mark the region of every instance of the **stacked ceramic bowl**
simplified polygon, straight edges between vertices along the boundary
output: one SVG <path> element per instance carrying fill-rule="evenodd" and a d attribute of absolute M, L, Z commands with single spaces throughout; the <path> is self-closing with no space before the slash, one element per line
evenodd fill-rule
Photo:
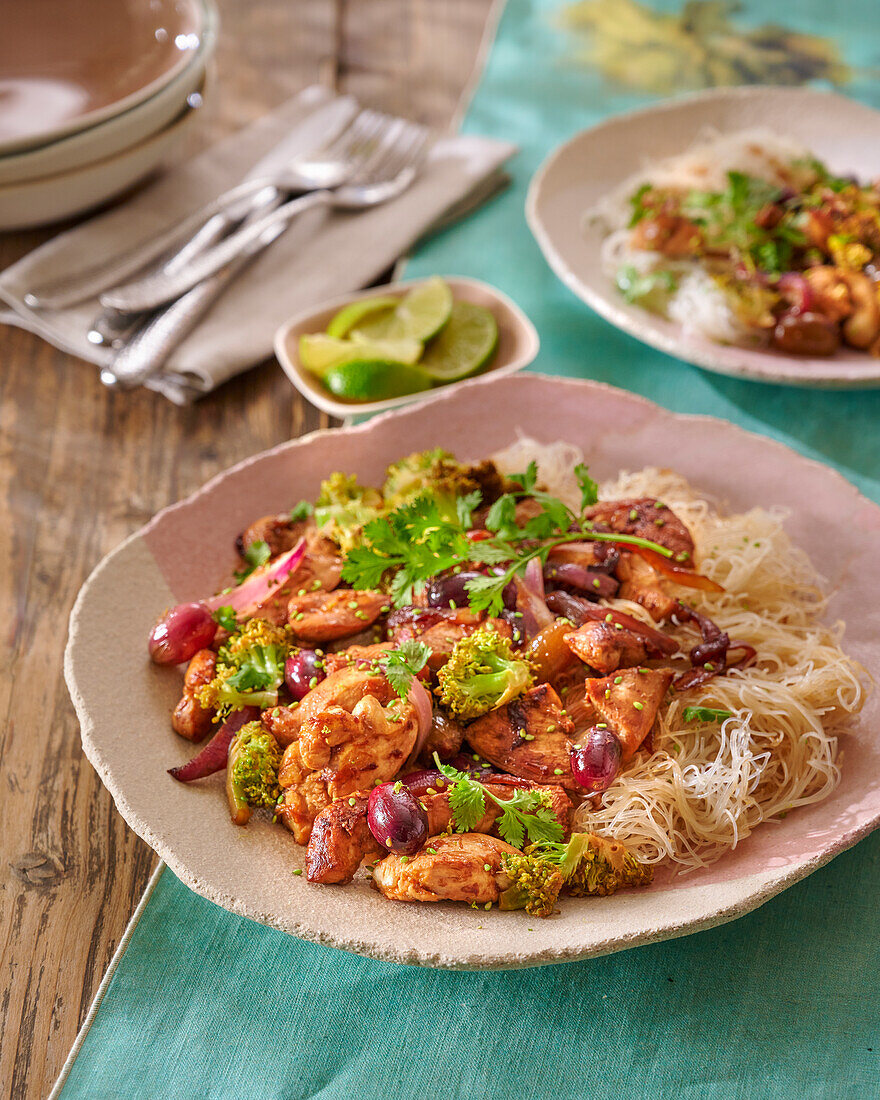
<path fill-rule="evenodd" d="M 20 228 L 56 221 L 90 209 L 124 191 L 179 153 L 202 105 L 207 63 L 215 47 L 217 20 L 212 0 L 42 0 L 14 4 L 0 34 L 0 229 Z"/>

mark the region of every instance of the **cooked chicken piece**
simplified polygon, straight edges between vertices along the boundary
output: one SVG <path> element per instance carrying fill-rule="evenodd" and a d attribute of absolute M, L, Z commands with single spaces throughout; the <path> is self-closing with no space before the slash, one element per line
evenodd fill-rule
<path fill-rule="evenodd" d="M 803 275 L 810 287 L 813 299 L 812 308 L 832 322 L 840 321 L 851 314 L 853 307 L 848 284 L 835 267 L 828 265 L 820 265 L 806 270 Z"/>
<path fill-rule="evenodd" d="M 647 610 L 655 621 L 662 621 L 670 616 L 676 605 L 676 600 L 663 591 L 660 574 L 641 558 L 631 553 L 622 553 L 615 571 L 621 582 L 618 594 L 621 598 L 628 599 L 638 603 Z"/>
<path fill-rule="evenodd" d="M 674 676 L 673 670 L 628 668 L 620 671 L 617 675 L 586 681 L 587 696 L 599 714 L 617 736 L 623 749 L 622 758 L 624 763 L 631 759 L 651 730 L 658 710 Z"/>
<path fill-rule="evenodd" d="M 421 753 L 426 760 L 431 760 L 435 751 L 441 760 L 446 760 L 454 756 L 460 751 L 465 734 L 464 727 L 456 720 L 448 716 L 439 708 L 434 708 L 432 725 Z"/>
<path fill-rule="evenodd" d="M 573 740 L 580 733 L 594 725 L 599 720 L 594 707 L 587 697 L 586 682 L 582 676 L 579 681 L 574 681 L 566 677 L 562 683 L 556 682 L 556 686 L 565 709 L 573 726 Z"/>
<path fill-rule="evenodd" d="M 501 893 L 511 882 L 501 868 L 502 857 L 506 854 L 515 854 L 517 850 L 500 839 L 486 835 L 471 832 L 461 834 L 433 837 L 418 854 L 408 859 L 389 853 L 374 870 L 374 881 L 380 892 L 389 899 L 403 901 L 429 901 L 452 900 L 483 904 L 497 902 Z"/>
<path fill-rule="evenodd" d="M 216 666 L 216 653 L 209 649 L 202 649 L 197 652 L 190 661 L 185 674 L 183 693 L 173 712 L 172 719 L 173 730 L 190 741 L 197 742 L 202 740 L 212 728 L 214 710 L 203 708 L 195 697 L 198 689 L 210 682 L 214 678 Z"/>
<path fill-rule="evenodd" d="M 502 637 L 511 638 L 512 634 L 510 625 L 502 619 L 486 619 L 483 612 L 474 612 L 466 608 L 423 608 L 412 607 L 400 609 L 389 616 L 389 635 L 395 646 L 409 640 L 418 640 L 429 646 L 433 652 L 427 663 L 433 672 L 445 664 L 455 644 L 462 638 L 469 635 L 484 625 L 494 628 Z"/>
<path fill-rule="evenodd" d="M 373 696 L 384 704 L 396 697 L 390 685 L 384 675 L 352 665 L 341 669 L 329 675 L 306 694 L 297 707 L 280 706 L 264 712 L 262 716 L 263 725 L 275 738 L 281 747 L 285 747 L 298 739 L 303 725 L 328 708 L 335 706 L 351 712 L 357 703 L 366 696 Z"/>
<path fill-rule="evenodd" d="M 690 560 L 694 550 L 694 543 L 690 533 L 684 524 L 669 507 L 653 498 L 639 498 L 627 500 L 600 502 L 586 509 L 584 518 L 607 526 L 618 533 L 638 536 L 650 540 L 671 550 L 678 557 L 685 555 L 680 560 Z"/>
<path fill-rule="evenodd" d="M 880 303 L 878 303 L 876 284 L 861 271 L 848 271 L 843 273 L 848 285 L 853 306 L 853 313 L 843 322 L 842 331 L 844 339 L 850 346 L 863 350 L 869 348 L 880 334 Z"/>
<path fill-rule="evenodd" d="M 333 592 L 317 591 L 292 596 L 288 605 L 288 621 L 295 637 L 302 641 L 313 643 L 323 643 L 359 633 L 366 627 L 372 625 L 389 606 L 388 597 L 378 591 L 341 589 Z"/>
<path fill-rule="evenodd" d="M 269 548 L 270 557 L 275 557 L 288 550 L 292 549 L 309 528 L 315 528 L 312 520 L 291 521 L 289 512 L 264 516 L 252 522 L 237 538 L 237 548 L 242 557 L 247 549 L 256 542 L 265 542 Z"/>
<path fill-rule="evenodd" d="M 335 883 L 342 884 L 350 882 L 365 858 L 374 858 L 384 854 L 386 850 L 374 839 L 367 822 L 368 791 L 358 791 L 349 797 L 337 800 L 319 813 L 314 822 L 306 855 L 307 881 L 325 884 Z"/>
<path fill-rule="evenodd" d="M 393 648 L 392 643 L 388 642 L 382 642 L 371 645 L 352 645 L 342 650 L 326 653 L 323 659 L 324 670 L 327 675 L 353 665 L 361 669 L 371 669 L 374 664 L 384 653 Z"/>
<path fill-rule="evenodd" d="M 466 729 L 466 739 L 473 749 L 492 764 L 514 775 L 542 784 L 558 785 L 571 789 L 578 787 L 571 773 L 567 739 L 573 731 L 571 720 L 563 712 L 559 697 L 551 686 L 545 683 L 531 688 L 520 697 L 472 722 Z"/>
<path fill-rule="evenodd" d="M 368 792 L 358 792 L 353 796 L 335 802 L 320 813 L 314 822 L 306 858 L 308 881 L 324 883 L 349 883 L 363 860 L 387 852 L 372 835 L 367 824 Z M 538 789 L 546 791 L 550 805 L 567 836 L 570 830 L 572 805 L 562 788 L 555 786 L 543 787 L 515 777 L 500 775 L 484 782 L 487 789 L 499 799 L 506 800 L 518 789 Z M 427 793 L 418 797 L 427 812 L 429 835 L 436 836 L 446 831 L 453 822 L 448 792 L 438 790 L 433 794 Z M 472 827 L 471 832 L 490 833 L 502 810 L 487 798 L 487 811 L 483 818 Z"/>
<path fill-rule="evenodd" d="M 284 791 L 284 800 L 277 813 L 293 833 L 298 843 L 305 844 L 309 839 L 312 823 L 318 814 L 334 800 L 352 795 L 355 791 L 390 779 L 397 774 L 412 751 L 418 731 L 418 720 L 415 708 L 405 700 L 396 698 L 387 706 L 371 695 L 366 695 L 349 711 L 340 706 L 331 706 L 309 718 L 301 726 L 299 739 L 288 746 L 283 756 L 279 770 L 279 783 Z"/>
<path fill-rule="evenodd" d="M 307 529 L 305 533 L 306 545 L 304 556 L 298 567 L 280 584 L 270 591 L 260 606 L 255 609 L 253 615 L 277 625 L 285 624 L 289 611 L 288 604 L 292 596 L 309 593 L 316 596 L 333 589 L 339 584 L 342 568 L 342 560 L 335 544 L 324 538 L 313 529 Z"/>
<path fill-rule="evenodd" d="M 606 674 L 622 666 L 626 667 L 646 660 L 648 655 L 644 640 L 633 631 L 604 620 L 589 620 L 576 630 L 564 635 L 564 640 L 575 655 L 596 671 Z"/>
<path fill-rule="evenodd" d="M 633 229 L 630 240 L 634 249 L 659 252 L 671 258 L 680 258 L 692 256 L 699 250 L 702 244 L 702 235 L 700 229 L 689 218 L 661 211 L 654 215 L 642 218 Z"/>

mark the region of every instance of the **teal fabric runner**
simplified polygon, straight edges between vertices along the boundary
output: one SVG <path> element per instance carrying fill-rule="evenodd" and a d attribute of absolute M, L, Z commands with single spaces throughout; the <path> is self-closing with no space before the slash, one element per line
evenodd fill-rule
<path fill-rule="evenodd" d="M 227 913 L 190 892 L 166 870 L 144 910 L 61 1093 L 66 1100 L 141 1097 L 305 1099 L 583 1097 L 645 1098 L 863 1098 L 879 1095 L 880 835 L 875 835 L 750 916 L 716 930 L 579 964 L 507 973 L 449 973 L 380 963 L 298 941 Z M 538 370 L 599 379 L 644 394 L 671 409 L 723 416 L 835 466 L 873 498 L 880 501 L 880 392 L 834 393 L 766 386 L 714 376 L 652 351 L 607 325 L 572 296 L 550 273 L 523 221 L 523 200 L 530 175 L 553 146 L 602 117 L 652 100 L 648 92 L 628 90 L 583 57 L 584 43 L 558 28 L 562 5 L 544 0 L 510 0 L 464 129 L 517 141 L 521 146 L 512 189 L 476 216 L 431 241 L 410 264 L 408 275 L 442 272 L 482 277 L 507 291 L 533 317 L 543 341 Z M 850 0 L 845 4 L 803 0 L 774 12 L 791 28 L 810 35 L 830 35 L 854 73 L 842 90 L 880 107 L 880 42 L 874 0 Z M 689 4 L 689 19 L 714 41 L 724 30 L 724 5 Z M 614 10 L 613 27 L 625 28 L 637 7 L 629 0 L 592 0 L 580 8 L 589 16 Z M 640 81 L 651 83 L 654 60 L 635 43 L 623 51 Z M 762 24 L 764 4 L 751 0 L 734 19 L 740 31 Z M 681 4 L 652 2 L 650 12 L 678 13 Z M 685 73 L 690 51 L 665 70 Z"/>

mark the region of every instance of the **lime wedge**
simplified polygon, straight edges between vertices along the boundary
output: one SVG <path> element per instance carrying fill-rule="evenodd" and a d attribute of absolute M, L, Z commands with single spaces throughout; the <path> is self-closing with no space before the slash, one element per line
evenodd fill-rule
<path fill-rule="evenodd" d="M 379 401 L 425 390 L 431 388 L 431 379 L 419 369 L 397 362 L 360 358 L 333 367 L 324 374 L 323 383 L 336 397 L 355 402 Z"/>
<path fill-rule="evenodd" d="M 401 299 L 394 310 L 359 324 L 356 329 L 361 335 L 374 339 L 414 339 L 425 341 L 438 333 L 449 319 L 453 304 L 452 290 L 442 278 L 435 276 L 416 286 Z"/>
<path fill-rule="evenodd" d="M 372 341 L 355 343 L 347 339 L 339 339 L 322 333 L 301 335 L 299 342 L 299 357 L 303 368 L 322 377 L 332 368 L 353 360 L 377 360 L 407 364 L 418 362 L 424 346 L 417 340 Z"/>
<path fill-rule="evenodd" d="M 498 340 L 498 327 L 494 316 L 488 309 L 465 301 L 454 302 L 449 320 L 442 330 L 427 346 L 419 365 L 438 385 L 466 378 L 476 373 L 486 365 L 496 351 Z"/>
<path fill-rule="evenodd" d="M 399 298 L 387 296 L 376 296 L 357 300 L 347 305 L 337 312 L 328 325 L 326 331 L 328 336 L 339 338 L 346 336 L 355 326 L 376 314 L 387 314 L 398 305 Z"/>

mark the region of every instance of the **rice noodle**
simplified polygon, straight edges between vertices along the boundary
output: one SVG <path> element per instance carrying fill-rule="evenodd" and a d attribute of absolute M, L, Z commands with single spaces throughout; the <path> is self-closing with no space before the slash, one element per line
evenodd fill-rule
<path fill-rule="evenodd" d="M 864 670 L 841 650 L 843 624 L 828 625 L 820 620 L 827 603 L 807 554 L 792 545 L 784 529 L 785 511 L 754 509 L 739 515 L 723 516 L 681 477 L 667 470 L 648 468 L 623 475 L 599 488 L 601 499 L 649 496 L 664 500 L 682 519 L 696 540 L 698 569 L 726 587 L 722 594 L 688 591 L 685 598 L 737 640 L 756 646 L 758 661 L 744 671 L 717 677 L 701 687 L 674 696 L 658 715 L 653 736 L 653 753 L 638 753 L 596 804 L 585 802 L 575 812 L 576 826 L 621 840 L 645 863 L 671 863 L 684 872 L 710 864 L 750 835 L 759 824 L 827 797 L 839 783 L 841 755 L 837 737 L 863 705 L 866 689 Z M 576 508 L 580 498 L 572 467 L 583 457 L 570 443 L 542 445 L 523 437 L 494 458 L 501 471 L 512 474 L 537 460 L 541 485 Z M 721 723 L 683 722 L 684 707 L 696 705 L 732 711 L 732 717 Z M 602 601 L 651 623 L 644 608 L 628 600 Z M 686 652 L 696 641 L 692 627 L 668 628 Z M 681 656 L 667 663 L 677 668 L 687 667 Z"/>

